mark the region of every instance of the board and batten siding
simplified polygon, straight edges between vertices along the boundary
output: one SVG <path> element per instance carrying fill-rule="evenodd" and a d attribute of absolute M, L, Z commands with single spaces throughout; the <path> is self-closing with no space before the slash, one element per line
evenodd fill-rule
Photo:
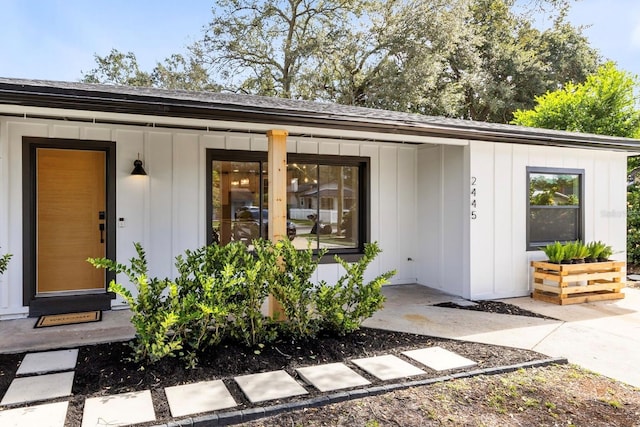
<path fill-rule="evenodd" d="M 178 130 L 128 125 L 113 125 L 41 119 L 18 119 L 10 117 L 0 118 L 0 251 L 14 254 L 8 270 L 0 279 L 0 319 L 25 316 L 29 309 L 22 306 L 22 137 L 64 138 L 115 142 L 117 155 L 116 218 L 124 218 L 124 226 L 117 229 L 117 261 L 125 262 L 136 254 L 132 242 L 140 242 L 146 250 L 151 274 L 160 277 L 175 276 L 174 257 L 187 249 L 194 249 L 206 244 L 205 227 L 206 150 L 211 148 L 241 150 L 267 151 L 266 135 L 242 133 Z M 370 236 L 372 241 L 378 241 L 383 251 L 367 271 L 367 279 L 392 269 L 398 270 L 392 283 L 414 283 L 417 279 L 416 269 L 417 249 L 416 231 L 418 223 L 416 204 L 417 150 L 416 146 L 340 140 L 288 137 L 287 152 L 369 157 L 370 161 Z M 334 283 L 342 272 L 337 264 L 322 264 L 313 279 Z M 144 178 L 129 175 L 139 154 L 149 175 Z M 116 300 L 114 306 L 121 305 L 122 301 Z"/>
<path fill-rule="evenodd" d="M 418 224 L 416 239 L 419 246 L 417 262 L 418 268 L 418 283 L 455 295 L 465 296 L 468 283 L 468 279 L 465 272 L 466 234 L 465 224 L 467 216 L 467 190 L 465 174 L 465 158 L 466 146 L 423 146 L 418 151 L 418 174 L 417 178 L 418 194 L 417 198 Z"/>
<path fill-rule="evenodd" d="M 526 230 L 528 194 L 526 170 L 527 166 L 539 167 L 584 169 L 584 241 L 601 240 L 613 246 L 615 253 L 613 259 L 626 260 L 626 153 L 570 148 L 537 146 L 471 141 L 469 145 L 469 178 L 465 185 L 465 194 L 471 194 L 471 180 L 475 181 L 476 195 L 476 219 L 469 219 L 469 293 L 468 298 L 475 299 L 503 298 L 529 295 L 531 288 L 531 272 L 530 261 L 547 259 L 542 251 L 527 251 Z"/>

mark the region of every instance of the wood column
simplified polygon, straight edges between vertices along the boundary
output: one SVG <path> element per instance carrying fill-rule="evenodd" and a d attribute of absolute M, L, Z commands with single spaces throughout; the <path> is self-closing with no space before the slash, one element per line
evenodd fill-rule
<path fill-rule="evenodd" d="M 267 130 L 268 144 L 268 238 L 273 242 L 288 239 L 286 226 L 287 218 L 287 160 L 286 149 L 288 132 L 285 130 Z M 283 320 L 285 316 L 281 306 L 271 294 L 269 297 L 269 315 Z"/>

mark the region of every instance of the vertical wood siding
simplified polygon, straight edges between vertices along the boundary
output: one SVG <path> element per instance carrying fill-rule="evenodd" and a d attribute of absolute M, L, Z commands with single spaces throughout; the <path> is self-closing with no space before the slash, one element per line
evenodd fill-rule
<path fill-rule="evenodd" d="M 22 136 L 115 141 L 117 156 L 117 207 L 116 218 L 125 218 L 125 227 L 117 229 L 117 260 L 124 263 L 134 255 L 133 242 L 140 242 L 146 250 L 151 274 L 162 277 L 175 275 L 174 257 L 187 249 L 194 249 L 205 244 L 205 190 L 206 186 L 205 159 L 206 148 L 267 151 L 267 140 L 265 135 L 224 132 L 205 132 L 97 124 L 0 118 L 0 247 L 14 254 L 9 270 L 0 281 L 0 319 L 24 315 L 28 311 L 22 304 Z M 380 243 L 383 253 L 367 271 L 367 279 L 390 269 L 398 270 L 394 283 L 416 283 L 417 246 L 415 235 L 418 222 L 416 205 L 417 147 L 394 144 L 376 144 L 353 141 L 290 137 L 287 146 L 289 152 L 369 157 L 370 161 L 370 238 Z M 320 265 L 315 279 L 334 283 L 342 272 L 336 264 Z M 139 154 L 149 175 L 143 178 L 129 175 Z"/>

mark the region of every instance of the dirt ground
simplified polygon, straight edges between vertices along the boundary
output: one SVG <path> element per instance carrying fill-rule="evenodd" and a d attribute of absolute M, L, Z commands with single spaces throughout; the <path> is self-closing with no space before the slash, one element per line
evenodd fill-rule
<path fill-rule="evenodd" d="M 480 376 L 402 390 L 382 395 L 334 404 L 319 408 L 300 410 L 244 424 L 251 427 L 284 426 L 350 426 L 357 427 L 400 426 L 404 427 L 419 426 L 572 426 L 607 427 L 640 426 L 640 390 L 631 387 L 587 371 L 573 365 L 557 365 L 549 367 L 528 369 L 494 376 Z"/>

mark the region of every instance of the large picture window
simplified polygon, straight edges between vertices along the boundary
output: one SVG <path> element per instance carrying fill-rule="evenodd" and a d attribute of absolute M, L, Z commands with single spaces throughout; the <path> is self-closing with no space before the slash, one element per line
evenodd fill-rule
<path fill-rule="evenodd" d="M 361 253 L 367 238 L 367 207 L 368 159 L 355 157 L 288 154 L 287 177 L 287 235 L 296 248 L 305 249 L 310 246 L 316 250 L 325 248 L 332 253 Z M 268 174 L 267 153 L 220 150 L 207 150 L 208 177 L 207 190 L 209 208 L 207 213 L 208 243 L 226 244 L 233 241 L 241 241 L 249 246 L 254 238 L 268 238 Z"/>
<path fill-rule="evenodd" d="M 583 239 L 583 170 L 571 169 L 556 169 L 527 167 L 528 190 L 529 188 L 528 200 L 527 242 L 529 249 L 537 249 L 555 241 L 564 242 Z"/>

